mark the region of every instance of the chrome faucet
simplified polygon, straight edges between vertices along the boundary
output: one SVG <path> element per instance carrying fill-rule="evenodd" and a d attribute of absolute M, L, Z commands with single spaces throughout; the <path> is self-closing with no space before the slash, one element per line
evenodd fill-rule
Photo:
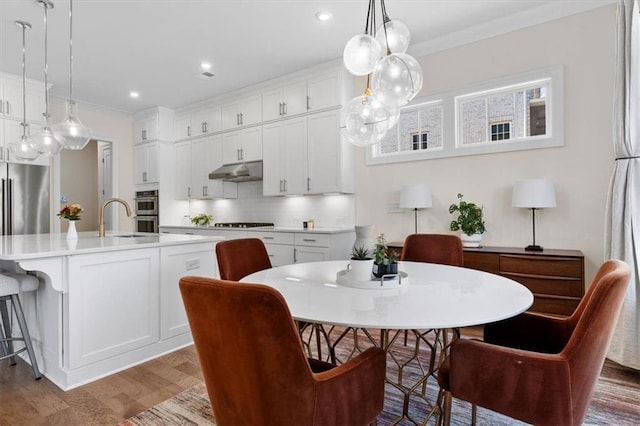
<path fill-rule="evenodd" d="M 112 198 L 105 201 L 100 210 L 99 219 L 99 237 L 103 237 L 105 236 L 104 213 L 105 207 L 113 202 L 117 202 L 122 204 L 125 208 L 128 217 L 132 216 L 131 215 L 131 211 L 130 207 L 126 201 L 120 198 Z"/>

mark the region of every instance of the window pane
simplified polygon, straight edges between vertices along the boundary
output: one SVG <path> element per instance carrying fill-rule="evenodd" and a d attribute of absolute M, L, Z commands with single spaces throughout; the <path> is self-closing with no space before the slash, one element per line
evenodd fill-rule
<path fill-rule="evenodd" d="M 487 127 L 487 106 L 484 98 L 472 100 L 464 101 L 461 104 L 461 112 L 460 117 L 462 121 L 462 141 L 463 145 L 477 143 L 485 142 L 487 139 L 486 131 Z"/>

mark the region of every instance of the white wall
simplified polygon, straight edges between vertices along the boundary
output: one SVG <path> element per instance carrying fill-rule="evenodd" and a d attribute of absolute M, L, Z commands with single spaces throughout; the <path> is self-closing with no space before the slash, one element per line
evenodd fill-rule
<path fill-rule="evenodd" d="M 611 132 L 615 14 L 616 6 L 609 6 L 432 54 L 419 58 L 424 74 L 424 87 L 419 96 L 426 96 L 460 88 L 484 81 L 560 64 L 565 66 L 565 147 L 370 166 L 365 165 L 363 151 L 357 155 L 356 174 L 356 224 L 374 224 L 376 234 L 384 232 L 390 240 L 400 241 L 413 230 L 413 212 L 386 214 L 386 204 L 398 201 L 402 184 L 423 182 L 430 185 L 433 196 L 433 208 L 419 211 L 419 232 L 447 233 L 450 219 L 447 206 L 456 201 L 457 192 L 465 194 L 465 200 L 483 204 L 488 231 L 484 236 L 483 244 L 497 246 L 525 246 L 531 243 L 531 220 L 529 210 L 511 208 L 511 192 L 514 181 L 529 178 L 550 178 L 555 184 L 557 195 L 557 208 L 541 211 L 537 218 L 537 242 L 544 247 L 562 249 L 580 249 L 585 255 L 587 284 L 603 259 L 604 217 L 608 184 L 614 161 Z"/>
<path fill-rule="evenodd" d="M 80 118 L 83 124 L 92 129 L 94 138 L 113 143 L 113 158 L 114 174 L 117 178 L 118 184 L 114 188 L 114 196 L 123 198 L 133 207 L 134 188 L 133 147 L 133 119 L 131 114 L 81 102 L 78 105 Z M 65 110 L 65 99 L 50 98 L 50 109 L 53 124 L 64 120 Z M 119 231 L 132 231 L 135 225 L 133 218 L 128 218 L 122 209 L 119 213 Z M 97 162 L 93 161 L 90 166 L 83 165 L 76 174 L 76 179 L 83 179 L 83 173 L 93 171 L 93 177 L 97 176 Z M 53 204 L 54 209 L 58 208 L 57 200 L 59 195 L 54 193 Z M 89 203 L 89 200 L 67 200 L 82 204 Z M 107 208 L 121 209 L 120 205 Z M 65 167 L 73 167 L 65 163 Z"/>

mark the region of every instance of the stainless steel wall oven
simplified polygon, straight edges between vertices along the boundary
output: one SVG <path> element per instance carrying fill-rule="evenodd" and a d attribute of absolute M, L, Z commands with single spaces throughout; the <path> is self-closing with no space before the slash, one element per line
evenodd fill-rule
<path fill-rule="evenodd" d="M 136 192 L 135 202 L 136 220 L 136 232 L 144 232 L 159 233 L 159 219 L 158 190 L 149 190 Z"/>

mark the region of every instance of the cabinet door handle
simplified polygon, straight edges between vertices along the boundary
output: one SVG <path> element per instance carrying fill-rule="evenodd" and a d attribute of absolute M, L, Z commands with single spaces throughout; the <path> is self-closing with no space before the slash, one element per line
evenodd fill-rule
<path fill-rule="evenodd" d="M 11 115 L 10 108 L 10 103 L 7 99 L 6 104 L 6 113 L 7 115 Z"/>
<path fill-rule="evenodd" d="M 0 101 L 0 114 L 4 114 L 4 102 L 1 98 Z"/>
<path fill-rule="evenodd" d="M 147 180 L 147 172 L 143 172 L 142 177 L 143 182 L 146 182 Z"/>
<path fill-rule="evenodd" d="M 191 196 L 191 187 L 187 187 L 187 194 L 190 199 Z"/>
<path fill-rule="evenodd" d="M 303 241 L 308 242 L 316 242 L 316 239 L 303 239 Z"/>
<path fill-rule="evenodd" d="M 201 124 L 201 131 L 202 133 L 206 133 L 206 124 L 207 123 L 203 122 Z"/>
<path fill-rule="evenodd" d="M 208 188 L 206 185 L 202 187 L 202 195 L 204 196 L 208 196 Z"/>
<path fill-rule="evenodd" d="M 311 180 L 308 176 L 307 181 L 307 191 L 310 191 L 311 189 L 310 182 Z"/>
<path fill-rule="evenodd" d="M 297 249 L 295 248 L 294 247 L 293 256 L 294 263 L 297 263 Z"/>
<path fill-rule="evenodd" d="M 284 192 L 287 192 L 287 181 L 285 178 L 284 183 Z"/>
<path fill-rule="evenodd" d="M 279 182 L 279 192 L 283 192 L 283 183 L 282 178 Z"/>
<path fill-rule="evenodd" d="M 240 123 L 241 125 L 245 124 L 242 122 L 244 121 L 243 118 L 243 113 L 240 113 Z"/>
<path fill-rule="evenodd" d="M 242 147 L 240 150 L 240 160 L 244 160 L 244 151 Z"/>
<path fill-rule="evenodd" d="M 142 130 L 142 140 L 146 140 L 146 130 Z"/>
<path fill-rule="evenodd" d="M 307 110 L 310 110 L 311 109 L 310 102 L 310 96 L 307 96 L 306 99 L 306 106 Z"/>
<path fill-rule="evenodd" d="M 236 123 L 239 127 L 240 123 L 240 116 L 237 112 L 236 117 Z"/>
<path fill-rule="evenodd" d="M 191 126 L 189 126 L 191 125 L 187 126 L 187 136 L 191 136 Z"/>
<path fill-rule="evenodd" d="M 287 106 L 286 102 L 284 102 L 282 103 L 283 107 L 283 115 L 286 115 L 287 113 Z"/>

